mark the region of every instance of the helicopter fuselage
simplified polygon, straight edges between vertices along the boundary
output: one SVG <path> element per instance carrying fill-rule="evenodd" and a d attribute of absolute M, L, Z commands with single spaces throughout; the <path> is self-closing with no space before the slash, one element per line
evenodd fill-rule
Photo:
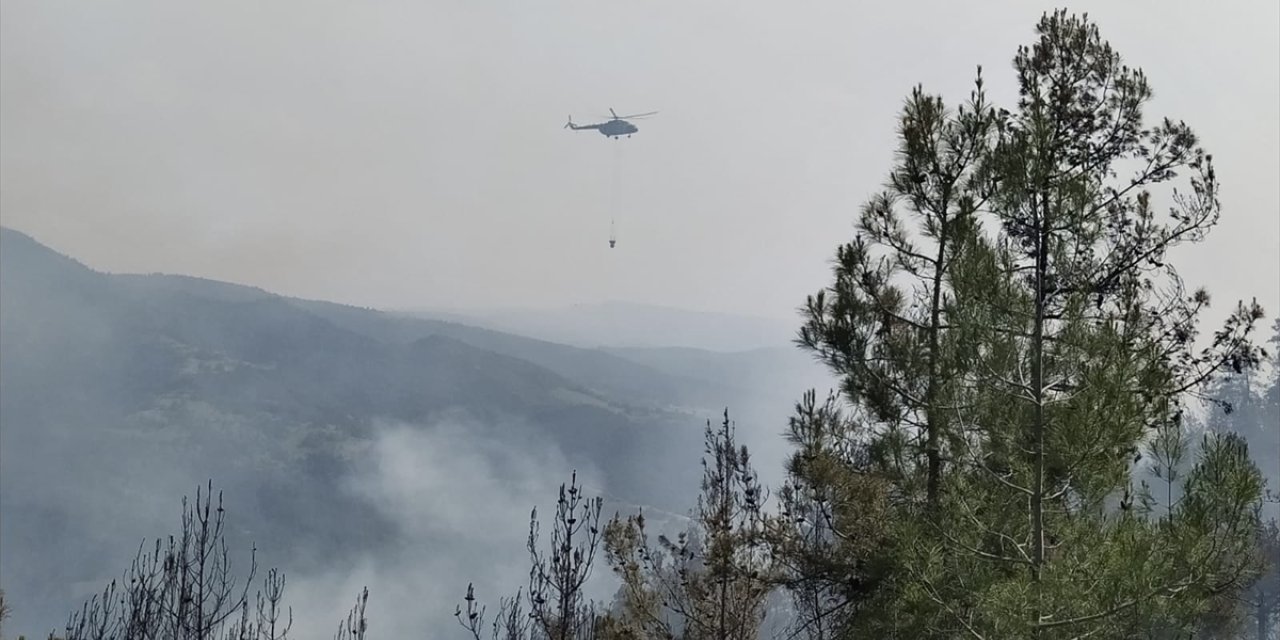
<path fill-rule="evenodd" d="M 584 125 L 576 125 L 571 122 L 568 126 L 575 130 L 595 129 L 600 133 L 608 137 L 615 137 L 628 136 L 638 131 L 638 127 L 630 122 L 619 119 L 615 119 L 603 123 Z"/>
<path fill-rule="evenodd" d="M 630 135 L 638 131 L 638 127 L 624 120 L 612 120 L 599 125 L 599 132 L 605 136 L 614 137 L 625 135 Z"/>

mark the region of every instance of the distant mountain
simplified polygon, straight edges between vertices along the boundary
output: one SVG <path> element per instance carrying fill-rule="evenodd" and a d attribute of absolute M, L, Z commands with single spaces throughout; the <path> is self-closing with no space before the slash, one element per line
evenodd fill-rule
<path fill-rule="evenodd" d="M 293 301 L 297 305 L 352 331 L 397 343 L 407 343 L 427 335 L 442 335 L 485 349 L 523 359 L 551 370 L 584 387 L 633 402 L 665 405 L 672 410 L 687 411 L 703 409 L 701 401 L 709 396 L 724 395 L 728 390 L 716 381 L 696 379 L 674 370 L 662 371 L 601 350 L 555 343 L 548 340 L 522 336 L 441 319 L 394 313 L 370 313 L 366 310 L 332 303 L 311 301 Z"/>
<path fill-rule="evenodd" d="M 610 356 L 678 381 L 679 389 L 672 397 L 679 398 L 681 405 L 695 407 L 696 420 L 718 415 L 727 408 L 739 426 L 745 442 L 754 449 L 763 479 L 779 482 L 787 450 L 781 437 L 797 400 L 810 388 L 824 395 L 837 384 L 825 366 L 794 345 L 795 328 L 783 322 L 725 314 L 705 313 L 629 303 L 604 303 L 556 311 L 515 309 L 473 315 L 419 311 L 403 316 L 460 326 L 464 323 L 574 344 L 591 353 Z M 561 367 L 557 359 L 543 359 L 521 340 L 519 350 L 508 351 L 541 363 L 573 378 L 574 370 Z M 646 397 L 641 389 L 609 386 L 635 398 Z M 596 369 L 616 376 L 623 372 L 612 365 Z M 596 379 L 597 387 L 612 379 L 607 377 Z M 588 385 L 591 378 L 576 378 Z M 484 332 L 468 326 L 468 332 Z"/>
<path fill-rule="evenodd" d="M 279 296 L 260 289 L 185 276 L 100 273 L 11 229 L 0 228 L 0 586 L 16 605 L 12 629 L 43 633 L 77 601 L 118 574 L 142 536 L 170 532 L 175 501 L 208 477 L 237 498 L 236 533 L 275 550 L 272 562 L 296 571 L 392 544 L 406 532 L 394 513 L 352 489 L 351 478 L 367 476 L 381 425 L 404 424 L 421 431 L 475 429 L 475 451 L 489 451 L 491 474 L 558 452 L 564 461 L 542 472 L 559 478 L 575 468 L 601 470 L 612 510 L 644 505 L 651 513 L 684 513 L 697 488 L 703 424 L 729 406 L 753 446 L 766 477 L 785 451 L 776 438 L 796 397 L 809 386 L 825 386 L 822 369 L 790 346 L 717 353 L 716 348 L 787 343 L 783 329 L 740 319 L 613 305 L 567 313 L 558 329 L 554 314 L 512 315 L 508 326 L 523 325 L 534 338 L 460 322 Z M 466 557 L 468 540 L 432 538 L 442 557 Z M 515 471 L 510 479 L 480 478 L 493 492 L 521 481 Z M 515 520 L 526 518 L 530 504 L 518 503 Z M 448 482 L 450 492 L 469 485 L 457 478 Z M 720 321 L 727 327 L 717 339 L 711 329 Z M 494 506 L 478 502 L 477 515 Z M 669 347 L 686 342 L 706 348 Z M 462 576 L 442 576 L 465 586 Z"/>
<path fill-rule="evenodd" d="M 721 352 L 738 352 L 770 347 L 787 347 L 795 336 L 796 322 L 731 314 L 693 311 L 660 306 L 620 302 L 607 302 L 598 304 L 578 305 L 562 309 L 511 309 L 467 311 L 417 310 L 404 312 L 412 316 L 445 319 L 582 347 L 630 347 L 641 348 L 682 347 Z"/>
<path fill-rule="evenodd" d="M 714 380 L 730 387 L 757 391 L 772 388 L 790 397 L 798 397 L 803 389 L 815 388 L 824 391 L 833 385 L 833 379 L 813 356 L 793 346 L 754 349 L 729 353 L 681 347 L 637 348 L 604 348 L 603 351 L 667 374 L 709 381 Z"/>
<path fill-rule="evenodd" d="M 591 407 L 605 416 L 625 416 L 635 408 L 584 386 L 543 365 L 513 356 L 515 352 L 548 362 L 581 381 L 642 396 L 667 397 L 680 386 L 662 374 L 612 356 L 440 323 L 406 322 L 375 311 L 288 299 L 251 288 L 182 277 L 99 274 L 37 245 L 30 238 L 6 229 L 1 247 L 5 384 L 23 385 L 42 373 L 101 383 L 84 386 L 94 402 L 108 402 L 123 416 L 144 407 L 160 395 L 197 394 L 204 399 L 282 411 L 300 419 L 319 420 L 331 409 L 357 416 L 376 410 L 388 418 L 420 419 L 433 409 L 460 406 L 477 412 L 509 411 L 521 414 L 569 407 Z M 57 385 L 35 385 L 5 399 L 6 408 L 41 400 L 44 393 L 58 393 Z M 236 395 L 245 387 L 253 387 L 252 396 Z"/>
<path fill-rule="evenodd" d="M 714 388 L 611 355 L 448 323 L 408 319 L 371 310 L 285 298 L 254 288 L 179 276 L 98 273 L 14 230 L 0 229 L 0 557 L 6 592 L 23 606 L 14 619 L 66 611 L 85 586 L 112 576 L 128 558 L 105 549 L 137 544 L 138 510 L 152 515 L 206 478 L 255 501 L 239 524 L 264 540 L 298 540 L 315 558 L 361 548 L 394 534 L 388 522 L 341 488 L 379 422 L 429 425 L 461 413 L 469 422 L 519 430 L 498 436 L 515 448 L 540 441 L 563 453 L 570 464 L 606 469 L 611 490 L 631 501 L 681 507 L 655 478 L 694 486 L 701 433 L 696 396 Z M 156 516 L 168 523 L 169 508 Z"/>

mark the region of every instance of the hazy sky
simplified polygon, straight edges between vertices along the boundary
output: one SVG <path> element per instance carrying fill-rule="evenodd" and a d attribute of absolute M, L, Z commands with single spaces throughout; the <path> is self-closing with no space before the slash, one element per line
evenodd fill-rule
<path fill-rule="evenodd" d="M 1019 1 L 955 2 L 548 1 L 117 1 L 5 0 L 0 11 L 0 161 L 3 222 L 103 270 L 182 273 L 251 284 L 282 293 L 382 307 L 548 306 L 615 299 L 784 317 L 826 281 L 835 245 L 849 238 L 858 206 L 884 179 L 893 151 L 894 118 L 906 93 L 918 82 L 954 100 L 966 96 L 976 64 L 983 64 L 994 98 L 1007 99 L 1015 88 L 1009 61 L 1048 4 Z M 1130 1 L 1067 4 L 1090 13 L 1128 62 L 1146 69 L 1158 95 L 1150 112 L 1187 120 L 1218 159 L 1226 214 L 1216 234 L 1181 263 L 1190 283 L 1208 285 L 1221 302 L 1256 295 L 1273 314 L 1280 305 L 1280 5 L 1274 0 Z M 586 122 L 611 107 L 622 113 L 661 110 L 632 140 L 561 129 L 567 114 Z M 620 246 L 611 252 L 606 245 L 610 217 L 616 215 Z"/>

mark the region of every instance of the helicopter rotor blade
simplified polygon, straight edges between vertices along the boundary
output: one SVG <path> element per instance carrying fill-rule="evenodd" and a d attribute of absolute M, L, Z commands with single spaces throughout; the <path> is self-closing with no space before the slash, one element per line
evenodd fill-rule
<path fill-rule="evenodd" d="M 647 117 L 655 115 L 660 112 L 656 111 L 652 111 L 654 112 L 649 112 L 631 115 L 621 116 L 620 119 L 635 119 Z"/>

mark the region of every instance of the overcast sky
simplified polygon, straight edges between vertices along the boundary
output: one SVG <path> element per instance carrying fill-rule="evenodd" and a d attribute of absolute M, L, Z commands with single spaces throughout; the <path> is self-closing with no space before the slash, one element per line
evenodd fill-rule
<path fill-rule="evenodd" d="M 102 270 L 182 273 L 251 284 L 282 293 L 380 307 L 554 306 L 611 299 L 786 318 L 807 294 L 826 284 L 834 246 L 850 237 L 858 205 L 882 182 L 892 157 L 895 114 L 913 84 L 962 100 L 980 63 L 996 99 L 1007 99 L 1015 88 L 1009 61 L 1049 4 L 1008 1 L 826 2 L 507 0 L 330 1 L 324 0 L 113 1 L 5 0 L 0 11 L 0 185 L 3 222 Z M 1149 114 L 1185 119 L 1218 159 L 1226 213 L 1208 243 L 1181 256 L 1189 283 L 1209 285 L 1220 303 L 1256 295 L 1272 315 L 1280 305 L 1280 5 L 1275 0 L 1068 2 L 1091 15 L 1129 63 L 1146 69 L 1158 96 Z M 629 141 L 561 129 L 567 115 L 587 122 L 614 107 L 621 113 L 661 110 Z M 618 249 L 607 249 L 610 217 L 617 217 Z"/>

